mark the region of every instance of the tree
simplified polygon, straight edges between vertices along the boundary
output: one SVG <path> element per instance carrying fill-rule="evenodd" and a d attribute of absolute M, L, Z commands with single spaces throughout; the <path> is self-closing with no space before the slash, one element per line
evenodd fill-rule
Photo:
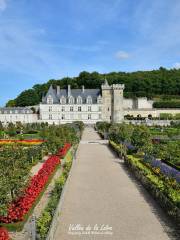
<path fill-rule="evenodd" d="M 15 107 L 16 105 L 16 100 L 14 99 L 15 100 L 10 100 L 6 103 L 6 107 Z"/>
<path fill-rule="evenodd" d="M 57 86 L 57 85 L 63 88 L 67 87 L 67 84 L 71 84 L 73 88 L 81 88 L 83 84 L 87 88 L 100 88 L 102 83 L 103 83 L 105 76 L 110 84 L 125 84 L 125 88 L 124 95 L 127 97 L 147 97 L 151 98 L 155 96 L 160 97 L 168 96 L 177 98 L 180 93 L 180 69 L 171 69 L 169 70 L 161 67 L 159 70 L 145 71 L 140 71 L 128 73 L 124 72 L 112 72 L 105 74 L 101 74 L 97 72 L 93 72 L 91 73 L 86 71 L 80 72 L 79 76 L 70 78 L 71 77 L 56 80 L 54 79 L 49 80 L 46 84 L 37 84 L 33 86 L 33 88 L 25 91 L 20 94 L 15 101 L 16 106 L 31 106 L 36 104 L 40 102 L 42 96 L 47 92 L 50 85 Z M 177 106 L 178 102 L 171 103 L 167 102 L 168 106 L 172 106 L 172 104 Z M 14 101 L 6 104 L 10 106 L 14 105 Z"/>
<path fill-rule="evenodd" d="M 16 199 L 16 198 L 21 192 L 25 186 L 27 182 L 29 175 L 29 169 L 27 164 L 26 157 L 22 148 L 15 145 L 12 146 L 4 147 L 0 157 L 0 205 L 1 213 L 5 214 L 7 210 L 7 204 L 12 201 Z"/>
<path fill-rule="evenodd" d="M 27 90 L 26 90 L 21 93 L 16 99 L 16 106 L 29 106 L 38 104 L 40 102 L 40 98 L 35 90 L 31 89 Z"/>
<path fill-rule="evenodd" d="M 151 135 L 149 130 L 147 126 L 142 125 L 140 126 L 135 126 L 135 127 L 132 134 L 131 141 L 131 142 L 138 150 L 143 151 L 148 153 L 152 151 L 152 144 Z"/>

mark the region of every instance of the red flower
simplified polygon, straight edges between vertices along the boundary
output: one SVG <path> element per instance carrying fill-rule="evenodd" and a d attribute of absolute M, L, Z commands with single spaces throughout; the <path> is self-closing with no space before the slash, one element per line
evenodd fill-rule
<path fill-rule="evenodd" d="M 67 143 L 65 143 L 63 148 L 59 149 L 58 153 L 59 154 L 50 156 L 44 163 L 41 168 L 36 175 L 35 175 L 30 179 L 29 184 L 26 188 L 23 195 L 20 197 L 15 201 L 11 203 L 8 209 L 8 213 L 6 217 L 2 216 L 0 216 L 0 222 L 7 223 L 17 222 L 22 221 L 24 217 L 28 212 L 47 183 L 50 177 L 56 168 L 60 163 L 60 157 L 64 157 L 71 146 L 71 144 Z M 0 238 L 0 240 L 10 239 L 8 238 Z"/>
<path fill-rule="evenodd" d="M 10 239 L 9 236 L 7 229 L 3 227 L 0 227 L 0 240 L 9 240 Z"/>

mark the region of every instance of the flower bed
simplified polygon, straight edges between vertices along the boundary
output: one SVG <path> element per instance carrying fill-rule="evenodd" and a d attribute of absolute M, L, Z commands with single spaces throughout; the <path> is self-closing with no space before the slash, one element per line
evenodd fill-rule
<path fill-rule="evenodd" d="M 167 165 L 167 164 L 164 163 L 159 160 L 158 160 L 153 157 L 146 155 L 145 155 L 143 159 L 143 162 L 150 165 L 151 167 L 156 169 L 157 173 L 158 171 L 158 170 L 165 176 L 169 178 L 173 178 L 174 179 L 179 183 L 180 183 L 180 171 L 179 171 L 172 167 Z"/>
<path fill-rule="evenodd" d="M 69 143 L 65 143 L 63 147 L 64 148 L 60 148 L 57 154 L 57 156 L 61 157 L 59 158 L 64 158 L 67 152 L 71 147 L 71 144 Z"/>
<path fill-rule="evenodd" d="M 54 171 L 58 164 L 60 164 L 60 160 L 58 156 L 50 156 L 46 161 L 38 172 L 36 176 L 35 174 L 31 179 L 29 183 L 29 186 L 25 189 L 24 193 L 25 194 L 15 201 L 11 203 L 9 207 L 7 216 L 1 216 L 0 218 L 0 222 L 5 223 L 9 223 L 23 221 L 25 216 L 31 208 L 33 204 L 36 200 L 38 196 L 41 192 L 45 186 L 48 181 L 49 178 Z"/>
<path fill-rule="evenodd" d="M 54 188 L 51 193 L 50 198 L 48 203 L 42 212 L 40 217 L 38 218 L 37 223 L 37 229 L 38 239 L 42 240 L 45 239 L 46 239 L 49 229 L 50 230 L 49 234 L 56 228 L 56 224 L 58 224 L 58 222 L 57 220 L 59 217 L 57 206 L 58 206 L 60 199 L 66 180 L 68 177 L 69 172 L 71 168 L 74 152 L 70 151 L 69 150 L 65 157 L 65 163 L 63 164 L 62 173 L 60 177 L 56 180 Z M 51 227 L 51 231 L 50 229 Z"/>
<path fill-rule="evenodd" d="M 38 139 L 26 140 L 22 140 L 6 139 L 0 139 L 0 145 L 8 145 L 18 143 L 16 144 L 29 145 L 36 145 L 41 144 L 45 141 L 43 140 Z"/>
<path fill-rule="evenodd" d="M 9 236 L 7 229 L 3 227 L 0 227 L 0 240 L 9 240 L 10 239 Z"/>
<path fill-rule="evenodd" d="M 146 167 L 140 159 L 135 157 L 131 155 L 130 155 L 125 158 L 125 163 L 130 169 L 134 174 L 136 177 L 143 185 L 153 196 L 159 203 L 164 209 L 169 216 L 170 216 L 180 224 L 180 197 L 179 190 L 175 188 L 163 179 L 162 179 L 151 170 L 150 168 Z"/>

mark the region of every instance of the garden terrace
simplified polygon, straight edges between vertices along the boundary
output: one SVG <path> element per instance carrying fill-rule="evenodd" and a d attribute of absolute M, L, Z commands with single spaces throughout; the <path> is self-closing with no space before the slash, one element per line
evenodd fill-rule
<path fill-rule="evenodd" d="M 19 230 L 23 228 L 24 223 L 28 218 L 37 202 L 42 195 L 44 190 L 51 180 L 52 176 L 60 163 L 60 158 L 64 157 L 71 145 L 77 144 L 80 138 L 83 128 L 80 122 L 72 125 L 71 124 L 59 126 L 50 126 L 44 125 L 39 131 L 40 136 L 41 134 L 43 140 L 25 140 L 25 142 L 32 143 L 42 143 L 39 145 L 30 145 L 24 146 L 20 144 L 14 144 L 23 140 L 10 140 L 6 142 L 13 142 L 13 144 L 5 144 L 0 147 L 1 152 L 0 161 L 0 209 L 1 207 L 0 216 L 0 222 L 6 224 L 8 228 L 15 230 Z M 33 176 L 30 174 L 32 167 L 42 160 L 44 155 L 49 155 L 48 159 L 43 163 L 41 169 Z"/>
<path fill-rule="evenodd" d="M 148 188 L 150 188 L 149 186 L 156 186 L 154 191 L 159 192 L 159 197 L 162 193 L 164 199 L 170 202 L 169 206 L 167 208 L 166 204 L 161 202 L 161 205 L 163 205 L 166 212 L 179 222 L 180 220 L 180 193 L 179 195 L 180 187 L 180 144 L 180 140 L 172 141 L 152 141 L 153 136 L 151 132 L 166 132 L 171 133 L 171 137 L 175 133 L 179 132 L 179 128 L 149 128 L 146 126 L 138 126 L 122 124 L 114 124 L 110 125 L 106 123 L 98 123 L 97 128 L 100 132 L 100 134 L 107 132 L 110 140 L 110 146 L 117 152 L 119 156 L 124 158 L 126 163 L 135 174 L 141 179 L 146 178 L 149 182 Z M 158 129 L 164 129 L 162 131 Z"/>

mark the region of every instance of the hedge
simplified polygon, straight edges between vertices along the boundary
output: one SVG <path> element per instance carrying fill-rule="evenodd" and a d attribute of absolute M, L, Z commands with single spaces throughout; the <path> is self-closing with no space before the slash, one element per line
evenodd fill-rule
<path fill-rule="evenodd" d="M 158 176 L 149 168 L 144 165 L 139 158 L 137 158 L 131 155 L 128 155 L 125 159 L 125 163 L 135 175 L 136 176 L 138 180 L 140 180 L 143 185 L 156 199 L 165 210 L 169 216 L 170 216 L 180 224 L 180 194 L 179 189 L 176 189 L 172 187 Z"/>
<path fill-rule="evenodd" d="M 72 163 L 73 155 L 71 151 L 71 150 L 66 154 L 65 159 L 65 163 L 63 164 L 62 175 L 56 180 L 54 189 L 52 190 L 51 195 L 51 196 L 48 203 L 43 211 L 37 221 L 37 239 L 44 240 L 42 239 L 46 239 L 47 235 L 51 225 L 53 218 L 53 216 L 56 210 L 56 208 L 58 205 L 64 185 L 68 176 Z"/>
<path fill-rule="evenodd" d="M 180 108 L 180 101 L 176 101 L 173 100 L 169 101 L 157 101 L 153 103 L 153 107 L 156 108 Z"/>

